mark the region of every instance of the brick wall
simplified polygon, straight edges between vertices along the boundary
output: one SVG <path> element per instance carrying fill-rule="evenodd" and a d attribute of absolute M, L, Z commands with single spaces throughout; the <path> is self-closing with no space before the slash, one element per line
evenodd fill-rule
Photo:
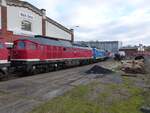
<path fill-rule="evenodd" d="M 46 17 L 45 10 L 41 10 L 43 11 L 43 14 L 40 14 L 38 16 L 42 17 L 42 21 L 40 18 L 40 22 L 35 22 L 35 20 L 32 22 L 34 22 L 33 26 L 34 24 L 34 30 L 36 29 L 40 29 L 40 32 L 39 30 L 33 31 L 32 32 L 36 34 L 45 36 L 49 37 L 53 37 L 62 40 L 72 41 L 74 40 L 74 36 L 73 31 L 71 33 L 70 30 L 64 27 L 60 24 L 54 21 L 55 20 L 48 19 L 48 17 Z M 20 37 L 26 37 L 24 36 L 16 35 L 14 34 L 15 30 L 18 31 L 16 30 L 20 29 L 20 24 L 17 23 L 19 23 L 18 20 L 16 21 L 14 22 L 14 19 L 17 19 L 16 16 L 14 16 L 13 13 L 16 15 L 17 13 L 12 11 L 15 11 L 10 8 L 13 4 L 8 4 L 8 6 L 7 6 L 3 4 L 1 7 L 1 23 L 0 36 L 5 38 L 7 42 L 12 42 Z M 32 9 L 33 13 L 38 13 L 38 11 L 37 12 L 33 12 L 38 9 L 36 9 L 35 10 L 34 7 L 30 9 Z M 35 23 L 39 23 L 37 26 Z M 20 11 L 18 8 L 17 11 Z M 26 34 L 24 33 L 19 33 L 22 34 Z M 16 8 L 17 7 L 13 6 L 14 7 Z M 22 6 L 18 7 L 19 8 Z M 28 5 L 30 5 L 29 3 Z M 32 7 L 31 5 L 30 7 Z M 39 12 L 40 13 L 40 10 Z M 13 16 L 13 19 L 12 17 Z M 16 25 L 15 23 L 16 22 Z M 38 27 L 39 26 L 41 27 Z M 14 32 L 13 31 L 14 29 Z M 32 36 L 32 33 L 31 34 Z"/>

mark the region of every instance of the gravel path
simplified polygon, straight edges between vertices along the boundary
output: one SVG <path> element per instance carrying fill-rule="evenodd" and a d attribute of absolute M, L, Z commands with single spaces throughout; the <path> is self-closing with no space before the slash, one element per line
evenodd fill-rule
<path fill-rule="evenodd" d="M 78 85 L 83 84 L 87 84 L 93 80 L 95 79 L 93 74 L 93 77 L 91 77 L 92 75 L 85 76 L 86 74 L 85 72 L 95 65 L 106 66 L 104 67 L 112 68 L 117 64 L 116 62 L 108 61 L 104 62 L 101 62 L 99 63 L 86 66 L 78 67 L 54 72 L 27 77 L 15 79 L 3 82 L 0 82 L 0 113 L 27 113 L 29 112 L 35 107 L 41 103 L 42 103 L 57 96 L 64 94 L 67 91 Z"/>

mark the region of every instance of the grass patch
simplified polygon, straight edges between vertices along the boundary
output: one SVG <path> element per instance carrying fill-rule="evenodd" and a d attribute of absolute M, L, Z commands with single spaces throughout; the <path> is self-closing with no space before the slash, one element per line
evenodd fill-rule
<path fill-rule="evenodd" d="M 127 78 L 124 78 L 124 83 L 120 85 L 121 84 L 107 84 L 104 89 L 106 90 L 98 91 L 98 89 L 103 86 L 99 83 L 92 83 L 88 85 L 81 85 L 68 92 L 62 96 L 56 98 L 41 105 L 33 110 L 31 113 L 140 113 L 140 108 L 143 104 L 144 102 L 143 95 L 142 97 L 143 90 L 134 86 L 133 83 L 133 81 Z M 130 94 L 125 99 L 122 91 L 127 91 L 126 93 Z M 92 95 L 96 96 L 95 98 L 91 100 Z M 120 92 L 118 95 L 117 92 Z"/>
<path fill-rule="evenodd" d="M 143 93 L 143 94 L 145 102 L 144 101 L 144 106 L 150 107 L 150 90 Z"/>
<path fill-rule="evenodd" d="M 87 97 L 86 99 L 88 93 L 89 93 L 91 89 L 92 91 L 93 85 L 92 83 L 92 85 L 82 86 L 84 85 L 80 86 L 79 86 L 71 91 L 70 91 L 66 94 L 63 96 L 53 99 L 53 100 L 46 103 L 36 109 L 33 110 L 32 113 L 78 113 L 76 112 L 81 113 L 99 113 L 100 109 L 100 107 L 92 102 L 88 101 Z"/>
<path fill-rule="evenodd" d="M 8 93 L 1 91 L 0 92 L 0 96 L 3 96 L 8 94 Z"/>
<path fill-rule="evenodd" d="M 109 107 L 111 108 L 108 108 L 108 112 L 111 113 L 141 113 L 140 110 L 141 105 L 142 107 L 143 101 L 143 97 L 141 96 L 134 96 L 129 99 L 125 101 L 117 102 L 119 103 L 114 103 L 114 104 Z"/>
<path fill-rule="evenodd" d="M 143 89 L 140 88 L 134 85 L 134 80 L 127 78 L 129 77 L 124 77 L 123 80 L 124 78 L 124 82 L 121 86 L 121 88 L 127 89 L 129 93 L 129 94 L 134 95 L 138 95 L 142 93 Z"/>

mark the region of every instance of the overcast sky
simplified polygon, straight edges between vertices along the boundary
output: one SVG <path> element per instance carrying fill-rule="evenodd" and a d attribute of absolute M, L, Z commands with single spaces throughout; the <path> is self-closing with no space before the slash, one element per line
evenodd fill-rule
<path fill-rule="evenodd" d="M 150 45 L 150 0 L 25 0 L 40 8 L 45 8 L 47 11 L 47 16 L 59 22 L 69 28 L 75 26 L 80 26 L 79 28 L 75 28 L 75 40 L 81 40 L 85 41 L 98 40 L 100 41 L 105 40 L 105 41 L 110 40 L 116 40 L 123 41 L 124 45 L 129 45 L 129 44 L 133 45 L 141 43 L 148 45 Z"/>

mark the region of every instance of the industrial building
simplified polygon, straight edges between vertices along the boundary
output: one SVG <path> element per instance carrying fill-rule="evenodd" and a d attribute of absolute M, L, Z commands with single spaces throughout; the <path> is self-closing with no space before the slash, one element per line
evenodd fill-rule
<path fill-rule="evenodd" d="M 122 42 L 118 41 L 91 41 L 87 42 L 77 42 L 80 43 L 85 44 L 91 47 L 96 48 L 103 50 L 108 51 L 115 53 L 119 51 L 118 50 L 122 47 Z"/>
<path fill-rule="evenodd" d="M 59 39 L 73 41 L 73 30 L 67 28 L 57 22 L 46 16 L 46 10 L 44 9 L 40 9 L 27 2 L 18 0 L 0 0 L 0 37 L 4 37 L 6 39 L 7 43 L 13 43 L 11 42 L 19 38 L 29 36 L 39 35 L 56 38 Z"/>

